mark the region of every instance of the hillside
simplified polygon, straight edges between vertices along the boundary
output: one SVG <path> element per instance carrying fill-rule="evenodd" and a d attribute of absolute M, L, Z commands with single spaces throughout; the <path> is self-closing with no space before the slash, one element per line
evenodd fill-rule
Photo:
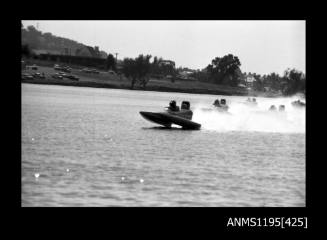
<path fill-rule="evenodd" d="M 22 27 L 21 32 L 22 45 L 27 44 L 30 49 L 37 50 L 45 50 L 53 54 L 64 54 L 75 55 L 77 50 L 80 49 L 86 48 L 87 46 L 83 44 L 73 40 L 66 38 L 56 36 L 49 32 L 43 33 L 39 31 L 33 26 L 28 26 L 26 29 Z M 100 53 L 107 54 L 103 51 L 100 51 Z"/>

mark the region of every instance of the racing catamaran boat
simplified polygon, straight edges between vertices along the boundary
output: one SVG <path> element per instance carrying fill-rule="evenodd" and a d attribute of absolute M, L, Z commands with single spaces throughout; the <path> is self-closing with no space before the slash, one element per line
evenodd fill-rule
<path fill-rule="evenodd" d="M 178 125 L 182 127 L 184 129 L 188 129 L 197 130 L 201 128 L 201 124 L 191 121 L 192 119 L 193 113 L 190 109 L 190 103 L 187 101 L 183 101 L 180 110 L 175 101 L 171 101 L 169 106 L 165 112 L 149 112 L 141 111 L 140 114 L 147 120 L 161 125 L 170 128 L 172 124 Z"/>
<path fill-rule="evenodd" d="M 225 99 L 221 99 L 220 103 L 219 100 L 220 99 L 216 99 L 213 104 L 218 111 L 221 112 L 227 112 L 229 108 L 227 104 L 226 105 L 226 101 Z"/>

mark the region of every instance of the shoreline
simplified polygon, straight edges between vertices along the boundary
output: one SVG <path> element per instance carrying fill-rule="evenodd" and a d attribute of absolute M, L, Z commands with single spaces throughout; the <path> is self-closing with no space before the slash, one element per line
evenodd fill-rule
<path fill-rule="evenodd" d="M 141 87 L 134 87 L 134 89 L 123 85 L 120 86 L 115 84 L 105 83 L 94 82 L 82 81 L 84 82 L 70 80 L 42 79 L 36 79 L 32 80 L 21 80 L 22 83 L 38 84 L 49 85 L 57 85 L 68 86 L 81 87 L 104 88 L 113 89 L 136 90 L 147 91 L 170 92 L 182 93 L 199 94 L 209 94 L 213 95 L 236 96 L 248 96 L 248 94 L 244 93 L 229 92 L 221 90 L 201 89 L 182 89 L 160 86 L 147 86 L 145 89 Z"/>
<path fill-rule="evenodd" d="M 104 88 L 111 89 L 137 90 L 142 91 L 147 91 L 170 92 L 195 94 L 223 95 L 221 96 L 259 96 L 271 98 L 276 97 L 280 97 L 275 94 L 254 93 L 250 94 L 247 92 L 236 91 L 230 90 L 203 89 L 196 88 L 192 89 L 187 89 L 173 88 L 165 86 L 147 86 L 145 89 L 141 87 L 135 87 L 132 89 L 125 85 L 121 85 L 110 83 L 105 83 L 85 81 L 75 81 L 66 79 L 64 80 L 50 79 L 35 79 L 31 80 L 21 79 L 21 83 L 37 84 L 48 85 L 57 85 L 79 87 Z"/>

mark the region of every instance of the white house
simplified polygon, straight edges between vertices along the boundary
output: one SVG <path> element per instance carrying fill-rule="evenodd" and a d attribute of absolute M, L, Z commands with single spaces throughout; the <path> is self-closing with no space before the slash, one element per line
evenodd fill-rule
<path fill-rule="evenodd" d="M 254 83 L 256 80 L 251 74 L 250 75 L 246 75 L 245 80 L 246 86 L 252 88 Z"/>

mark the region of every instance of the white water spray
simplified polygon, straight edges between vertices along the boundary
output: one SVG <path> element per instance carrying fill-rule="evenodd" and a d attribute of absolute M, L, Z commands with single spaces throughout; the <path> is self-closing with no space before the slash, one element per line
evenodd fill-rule
<path fill-rule="evenodd" d="M 300 109 L 293 107 L 291 103 L 299 98 L 298 97 L 282 98 L 256 98 L 257 102 L 257 106 L 250 106 L 245 104 L 247 97 L 242 98 L 230 97 L 231 98 L 220 96 L 219 99 L 223 98 L 227 100 L 227 104 L 229 107 L 229 114 L 217 111 L 212 104 L 214 100 L 213 98 L 211 102 L 202 103 L 195 105 L 193 111 L 193 121 L 203 124 L 201 129 L 217 131 L 249 131 L 266 132 L 289 133 L 305 133 L 305 108 Z M 275 105 L 278 110 L 274 112 L 268 110 L 271 105 Z M 280 105 L 285 105 L 285 111 L 283 112 L 278 111 Z"/>

